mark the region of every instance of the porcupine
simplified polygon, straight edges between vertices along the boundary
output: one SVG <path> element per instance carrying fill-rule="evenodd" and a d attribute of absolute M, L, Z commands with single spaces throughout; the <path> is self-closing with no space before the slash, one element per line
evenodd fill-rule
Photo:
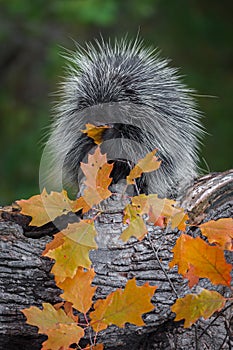
<path fill-rule="evenodd" d="M 88 122 L 97 125 L 107 124 L 111 127 L 103 132 L 103 151 L 107 151 L 108 159 L 114 160 L 114 167 L 111 174 L 113 183 L 117 183 L 127 175 L 134 164 L 141 158 L 154 149 L 158 149 L 157 154 L 162 161 L 160 169 L 151 173 L 143 174 L 142 178 L 137 181 L 137 193 L 157 193 L 162 197 L 176 197 L 194 179 L 197 174 L 199 139 L 202 134 L 202 128 L 199 113 L 192 95 L 193 90 L 188 89 L 180 80 L 176 69 L 169 67 L 167 59 L 161 59 L 154 49 L 144 47 L 143 43 L 138 40 L 129 42 L 116 40 L 113 45 L 109 42 L 101 40 L 82 48 L 77 45 L 77 50 L 66 55 L 70 63 L 67 76 L 63 82 L 59 93 L 60 101 L 54 109 L 55 118 L 52 127 L 53 131 L 49 141 L 53 156 L 53 169 L 55 174 L 62 169 L 64 186 L 72 184 L 78 191 L 80 179 L 80 164 L 95 145 L 93 140 L 81 132 Z"/>

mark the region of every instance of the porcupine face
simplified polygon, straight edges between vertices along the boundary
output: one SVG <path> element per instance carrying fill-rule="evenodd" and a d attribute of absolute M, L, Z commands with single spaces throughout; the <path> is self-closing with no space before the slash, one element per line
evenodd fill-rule
<path fill-rule="evenodd" d="M 197 170 L 197 153 L 198 139 L 202 131 L 199 120 L 199 116 L 189 90 L 177 79 L 176 70 L 168 67 L 166 60 L 162 60 L 150 49 L 145 49 L 140 42 L 116 42 L 113 46 L 102 41 L 96 43 L 95 47 L 90 44 L 85 49 L 79 48 L 68 57 L 70 64 L 67 77 L 61 86 L 60 101 L 54 110 L 54 117 L 53 130 L 48 143 L 52 157 L 52 175 L 62 171 L 62 181 L 67 185 L 73 184 L 78 190 L 78 184 L 80 180 L 79 164 L 95 146 L 93 141 L 79 131 L 85 128 L 86 122 L 98 125 L 108 124 L 112 127 L 106 130 L 103 137 L 104 141 L 102 147 L 103 152 L 107 152 L 109 160 L 116 161 L 111 175 L 115 184 L 129 173 L 130 167 L 149 152 L 156 148 L 162 161 L 160 169 L 144 176 L 138 183 L 139 192 L 157 193 L 161 196 L 169 197 L 180 191 L 195 177 Z"/>

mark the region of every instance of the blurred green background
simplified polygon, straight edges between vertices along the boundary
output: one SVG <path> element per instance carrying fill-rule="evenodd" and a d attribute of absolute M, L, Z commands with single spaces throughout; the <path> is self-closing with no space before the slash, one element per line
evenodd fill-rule
<path fill-rule="evenodd" d="M 203 97 L 197 97 L 199 105 L 205 116 L 203 122 L 208 132 L 203 143 L 201 154 L 201 165 L 204 173 L 211 171 L 222 171 L 232 167 L 233 114 L 233 1 L 197 0 L 51 0 L 0 0 L 0 41 L 1 45 L 0 58 L 1 79 L 0 92 L 0 131 L 1 135 L 0 184 L 0 205 L 11 203 L 15 199 L 26 198 L 39 192 L 38 179 L 38 169 L 43 147 L 43 138 L 50 123 L 50 110 L 53 99 L 51 95 L 55 91 L 63 73 L 64 60 L 60 55 L 62 47 L 74 49 L 74 40 L 81 44 L 97 37 L 101 33 L 104 38 L 119 38 L 128 33 L 128 38 L 135 37 L 139 30 L 146 44 L 158 47 L 161 51 L 161 55 L 172 59 L 171 65 L 179 67 L 184 80 L 189 86 L 194 88 Z"/>

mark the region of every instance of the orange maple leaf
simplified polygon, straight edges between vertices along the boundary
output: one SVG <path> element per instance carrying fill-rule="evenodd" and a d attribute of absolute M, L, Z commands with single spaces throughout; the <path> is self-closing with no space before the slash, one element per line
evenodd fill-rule
<path fill-rule="evenodd" d="M 86 125 L 86 129 L 81 131 L 86 134 L 91 138 L 92 138 L 97 145 L 101 144 L 103 140 L 102 141 L 103 134 L 105 130 L 110 128 L 110 127 L 105 125 L 103 126 L 96 126 L 90 123 L 87 123 Z"/>
<path fill-rule="evenodd" d="M 52 191 L 50 194 L 47 193 L 45 188 L 40 195 L 33 196 L 27 200 L 20 200 L 16 202 L 21 208 L 21 214 L 28 215 L 32 217 L 32 221 L 30 223 L 31 226 L 41 226 L 53 220 L 57 217 L 68 213 L 69 212 L 74 211 L 75 201 L 71 201 L 68 197 L 66 191 L 64 190 L 60 193 Z"/>
<path fill-rule="evenodd" d="M 82 266 L 86 268 L 90 268 L 91 264 L 89 257 L 89 251 L 92 249 L 96 249 L 97 247 L 95 240 L 96 231 L 92 220 L 81 220 L 79 223 L 68 224 L 68 227 L 62 231 L 63 237 L 64 242 L 53 250 L 50 250 L 44 254 L 46 256 L 56 260 L 51 271 L 55 276 L 56 283 L 62 282 L 68 277 L 73 278 L 79 266 Z"/>
<path fill-rule="evenodd" d="M 191 288 L 195 285 L 198 284 L 199 280 L 199 277 L 195 275 L 195 268 L 190 264 L 189 270 L 185 273 L 184 278 L 188 279 L 188 284 L 189 288 Z"/>
<path fill-rule="evenodd" d="M 233 250 L 233 219 L 231 218 L 223 218 L 216 221 L 212 220 L 208 222 L 204 223 L 199 226 L 203 235 L 207 237 L 209 242 L 217 244 L 225 250 Z"/>
<path fill-rule="evenodd" d="M 165 223 L 171 222 L 171 227 L 173 230 L 176 226 L 180 230 L 185 230 L 186 226 L 185 222 L 188 220 L 188 215 L 185 213 L 183 208 L 178 207 L 176 201 L 168 199 L 163 199 L 159 198 L 157 194 L 152 194 L 148 195 L 142 194 L 132 198 L 132 205 L 136 207 L 138 213 L 141 215 L 147 214 L 149 217 L 148 221 L 160 226 L 163 227 Z"/>
<path fill-rule="evenodd" d="M 86 187 L 83 194 L 82 199 L 80 204 L 85 207 L 86 212 L 88 207 L 89 209 L 98 204 L 105 199 L 111 196 L 112 193 L 108 190 L 109 185 L 110 185 L 112 180 L 109 176 L 113 168 L 113 164 L 108 164 L 106 154 L 101 154 L 100 148 L 98 146 L 93 155 L 88 154 L 88 163 L 81 163 L 81 168 L 86 178 L 85 183 Z"/>
<path fill-rule="evenodd" d="M 63 304 L 64 310 L 67 315 L 68 316 L 72 318 L 77 324 L 79 320 L 77 315 L 74 315 L 74 310 L 72 306 L 72 303 L 67 301 L 63 302 Z"/>
<path fill-rule="evenodd" d="M 227 264 L 223 252 L 219 247 L 215 246 L 211 246 L 199 237 L 193 238 L 183 233 L 177 240 L 176 244 L 172 251 L 174 254 L 173 260 L 169 264 L 170 267 L 173 267 L 174 265 L 178 265 L 178 272 L 184 276 L 185 276 L 188 270 L 192 267 L 192 275 L 199 277 L 205 278 L 209 278 L 213 284 L 221 284 L 225 285 L 230 286 L 231 278 L 230 273 L 232 268 L 231 264 Z"/>
<path fill-rule="evenodd" d="M 213 313 L 220 310 L 224 307 L 226 300 L 222 295 L 215 291 L 210 291 L 205 289 L 204 288 L 200 294 L 189 294 L 182 298 L 176 300 L 175 304 L 170 309 L 177 314 L 175 320 L 178 321 L 182 319 L 185 319 L 184 327 L 187 328 L 197 321 L 200 317 L 204 317 L 206 319 L 210 317 Z"/>
<path fill-rule="evenodd" d="M 46 333 L 48 336 L 48 340 L 47 340 L 42 344 L 43 346 L 41 350 L 71 350 L 70 345 L 74 343 L 78 343 L 80 339 L 84 336 L 84 332 L 83 329 L 75 324 L 60 324 L 57 328 L 48 330 Z"/>
<path fill-rule="evenodd" d="M 90 313 L 91 323 L 92 326 L 95 331 L 99 331 L 107 328 L 108 325 L 114 324 L 119 327 L 123 327 L 126 322 L 132 323 L 139 326 L 143 326 L 144 322 L 142 318 L 142 314 L 146 313 L 154 309 L 154 305 L 150 301 L 157 287 L 155 286 L 150 286 L 147 282 L 142 286 L 137 286 L 135 278 L 128 281 L 124 289 L 118 289 L 114 292 L 108 295 L 106 299 L 97 301 L 94 306 L 95 310 Z"/>
<path fill-rule="evenodd" d="M 157 150 L 153 150 L 153 151 L 149 153 L 142 159 L 140 159 L 133 169 L 130 172 L 126 179 L 127 180 L 127 184 L 135 184 L 134 179 L 140 177 L 142 174 L 143 173 L 154 171 L 158 169 L 160 166 L 161 162 L 160 160 L 159 162 L 157 157 L 155 157 L 155 152 L 156 154 Z"/>
<path fill-rule="evenodd" d="M 77 211 L 79 210 L 82 209 L 82 213 L 84 213 L 88 212 L 91 208 L 91 207 L 85 200 L 82 196 L 78 198 L 77 199 L 75 203 L 75 208 L 76 208 L 78 209 L 74 211 Z"/>
<path fill-rule="evenodd" d="M 103 350 L 104 349 L 104 345 L 101 343 L 94 345 L 87 345 L 84 350 Z"/>
<path fill-rule="evenodd" d="M 83 313 L 87 313 L 90 308 L 92 304 L 92 299 L 95 293 L 97 287 L 91 287 L 91 284 L 94 278 L 95 274 L 93 268 L 85 272 L 83 268 L 79 267 L 77 271 L 75 276 L 71 279 L 72 278 L 66 278 L 63 282 L 57 283 L 58 287 L 64 290 L 64 293 L 60 296 L 64 299 L 72 303 L 74 308 Z"/>
<path fill-rule="evenodd" d="M 42 344 L 43 346 L 42 350 L 60 350 L 62 346 L 65 350 L 69 349 L 69 345 L 73 343 L 78 343 L 80 339 L 84 336 L 84 330 L 76 324 L 72 318 L 67 315 L 62 309 L 56 310 L 51 304 L 47 303 L 43 303 L 43 310 L 33 306 L 28 309 L 22 310 L 23 314 L 27 317 L 27 323 L 31 325 L 39 327 L 39 333 L 46 334 L 48 335 L 48 339 Z"/>
<path fill-rule="evenodd" d="M 124 213 L 125 211 L 124 219 L 123 219 L 125 224 L 126 223 L 129 225 L 123 232 L 120 237 L 123 241 L 127 241 L 131 236 L 133 236 L 140 240 L 142 240 L 145 235 L 146 235 L 148 231 L 143 219 L 138 213 L 135 207 L 129 204 L 125 207 Z"/>
<path fill-rule="evenodd" d="M 63 232 L 59 232 L 54 235 L 54 239 L 50 242 L 46 244 L 46 247 L 42 254 L 44 256 L 46 256 L 47 252 L 51 251 L 49 250 L 54 250 L 56 248 L 60 246 L 64 243 L 64 236 Z"/>

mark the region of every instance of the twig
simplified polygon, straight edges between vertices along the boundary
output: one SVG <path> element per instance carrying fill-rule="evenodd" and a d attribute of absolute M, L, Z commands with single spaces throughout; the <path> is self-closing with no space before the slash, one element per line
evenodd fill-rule
<path fill-rule="evenodd" d="M 147 237 L 150 243 L 152 249 L 160 267 L 165 275 L 167 279 L 168 280 L 171 287 L 177 298 L 179 297 L 177 292 L 174 286 L 174 285 L 171 280 L 161 263 L 159 258 L 158 254 L 163 242 L 162 241 L 156 251 L 151 240 L 149 232 L 147 236 Z M 165 236 L 168 232 L 168 226 L 167 225 L 165 232 Z M 160 235 L 163 236 L 164 238 L 164 235 Z"/>

